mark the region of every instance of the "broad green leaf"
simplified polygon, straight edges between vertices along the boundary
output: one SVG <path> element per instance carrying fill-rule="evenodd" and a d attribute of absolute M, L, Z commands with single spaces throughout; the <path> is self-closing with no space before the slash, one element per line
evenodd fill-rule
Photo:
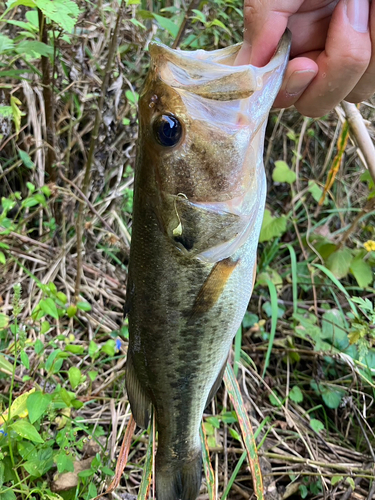
<path fill-rule="evenodd" d="M 81 372 L 79 368 L 75 367 L 70 367 L 68 374 L 69 378 L 70 384 L 73 390 L 77 388 L 80 382 L 81 378 Z"/>
<path fill-rule="evenodd" d="M 115 341 L 111 339 L 112 340 L 108 340 L 102 347 L 101 350 L 109 356 L 113 357 L 115 354 L 115 345 L 116 345 Z"/>
<path fill-rule="evenodd" d="M 6 263 L 6 259 L 5 255 L 1 250 L 0 252 L 0 264 L 4 264 L 3 265 Z M 1 318 L 0 320 L 0 329 L 1 327 Z M 1 312 L 0 314 L 2 314 Z"/>
<path fill-rule="evenodd" d="M 58 313 L 56 305 L 52 298 L 47 298 L 42 300 L 39 303 L 39 305 L 42 310 L 42 311 L 51 316 L 55 319 L 58 319 Z"/>
<path fill-rule="evenodd" d="M 29 414 L 29 419 L 32 424 L 35 422 L 44 414 L 52 400 L 52 395 L 50 394 L 42 393 L 40 390 L 29 395 L 27 399 L 27 407 Z"/>
<path fill-rule="evenodd" d="M 336 476 L 332 476 L 331 481 L 331 485 L 333 486 L 335 485 L 344 479 L 345 478 L 341 475 L 334 475 Z"/>
<path fill-rule="evenodd" d="M 5 358 L 3 354 L 0 354 L 0 369 L 5 371 L 9 373 L 10 375 L 13 371 L 13 367 L 11 363 Z M 1 314 L 0 316 L 0 323 L 1 321 Z"/>
<path fill-rule="evenodd" d="M 280 160 L 275 162 L 275 167 L 272 174 L 272 177 L 275 182 L 292 184 L 296 179 L 296 174 L 289 167 L 286 162 Z"/>
<path fill-rule="evenodd" d="M 311 418 L 310 422 L 310 426 L 314 431 L 318 433 L 323 430 L 324 430 L 324 424 L 320 421 L 316 419 L 312 418 Z"/>
<path fill-rule="evenodd" d="M 5 488 L 5 490 L 3 493 L 0 488 L 0 499 L 3 500 L 17 500 L 17 498 L 13 490 L 11 489 Z"/>
<path fill-rule="evenodd" d="M 53 47 L 39 41 L 34 41 L 24 40 L 18 44 L 15 49 L 16 53 L 22 54 L 29 55 L 33 57 L 45 56 L 47 57 L 53 54 Z"/>
<path fill-rule="evenodd" d="M 13 41 L 7 36 L 1 33 L 0 34 L 0 54 L 6 51 L 6 50 L 10 50 L 13 49 L 14 45 Z"/>
<path fill-rule="evenodd" d="M 323 400 L 328 407 L 332 409 L 337 409 L 339 406 L 341 402 L 344 392 L 337 390 L 330 390 L 328 387 L 322 394 L 322 396 Z"/>
<path fill-rule="evenodd" d="M 23 149 L 19 149 L 18 151 L 18 155 L 22 161 L 26 168 L 34 168 L 35 166 L 35 164 L 27 153 Z"/>
<path fill-rule="evenodd" d="M 309 180 L 308 185 L 308 190 L 311 194 L 313 198 L 316 202 L 319 202 L 323 193 L 323 189 L 317 184 L 315 180 Z M 327 197 L 324 200 L 323 205 L 328 205 L 329 201 Z"/>
<path fill-rule="evenodd" d="M 337 279 L 342 279 L 348 274 L 351 264 L 353 260 L 353 256 L 351 250 L 345 247 L 336 251 L 329 256 L 326 262 L 327 267 L 333 274 Z"/>
<path fill-rule="evenodd" d="M 74 472 L 74 466 L 73 464 L 74 462 L 71 456 L 66 454 L 63 450 L 61 452 L 57 454 L 55 458 L 55 462 L 57 466 L 58 471 L 60 474 L 66 472 Z"/>
<path fill-rule="evenodd" d="M 79 13 L 79 7 L 74 1 L 70 0 L 34 0 L 37 6 L 44 14 L 47 17 L 57 24 L 59 26 L 69 33 L 71 33 L 77 21 Z"/>
<path fill-rule="evenodd" d="M 10 106 L 1 106 L 0 104 L 0 116 L 4 117 L 8 117 L 8 118 L 12 117 L 12 107 Z M 0 76 L 1 78 L 1 74 L 0 72 Z"/>
<path fill-rule="evenodd" d="M 154 18 L 160 26 L 162 28 L 168 31 L 173 38 L 176 38 L 177 35 L 179 30 L 179 26 L 174 23 L 173 21 L 168 18 L 166 18 L 157 14 L 153 13 Z"/>
<path fill-rule="evenodd" d="M 262 226 L 259 239 L 260 242 L 267 241 L 280 236 L 286 231 L 287 217 L 283 216 L 277 218 L 273 217 L 268 209 L 266 209 L 264 215 Z"/>
<path fill-rule="evenodd" d="M 77 302 L 76 306 L 77 308 L 78 309 L 84 311 L 91 311 L 92 307 L 88 302 Z"/>
<path fill-rule="evenodd" d="M 11 418 L 15 417 L 17 416 L 21 418 L 25 418 L 28 414 L 27 405 L 27 399 L 31 393 L 35 392 L 35 387 L 29 391 L 22 394 L 15 399 L 12 404 L 11 409 Z M 0 425 L 7 420 L 9 411 L 7 409 L 0 417 Z"/>
<path fill-rule="evenodd" d="M 33 425 L 25 420 L 17 420 L 10 426 L 15 432 L 25 439 L 38 443 L 44 443 L 44 441 Z"/>
<path fill-rule="evenodd" d="M 0 313 L 0 329 L 6 328 L 8 326 L 9 322 L 9 318 L 6 314 L 2 313 Z M 0 361 L 0 365 L 1 367 L 1 363 Z"/>
<path fill-rule="evenodd" d="M 23 366 L 27 369 L 31 368 L 30 367 L 30 362 L 27 353 L 25 351 L 21 351 L 20 356 L 21 361 Z"/>
<path fill-rule="evenodd" d="M 35 8 L 35 4 L 34 0 L 9 0 L 6 2 L 7 8 L 13 8 L 17 6 L 23 6 Z"/>
<path fill-rule="evenodd" d="M 342 351 L 346 349 L 349 344 L 349 340 L 345 328 L 345 324 L 344 319 L 341 312 L 337 309 L 331 309 L 323 314 L 322 319 L 322 338 L 327 339 L 331 342 L 334 346 Z"/>
<path fill-rule="evenodd" d="M 293 386 L 289 393 L 289 397 L 293 402 L 297 403 L 301 403 L 303 400 L 304 399 L 303 394 L 301 390 L 298 386 Z"/>
<path fill-rule="evenodd" d="M 40 332 L 42 335 L 46 333 L 50 330 L 51 326 L 49 322 L 47 321 L 43 321 L 41 325 L 41 328 Z"/>
<path fill-rule="evenodd" d="M 374 278 L 374 274 L 371 267 L 368 262 L 361 257 L 353 259 L 350 265 L 350 271 L 354 276 L 357 282 L 359 287 L 364 288 L 368 287 L 372 282 Z"/>

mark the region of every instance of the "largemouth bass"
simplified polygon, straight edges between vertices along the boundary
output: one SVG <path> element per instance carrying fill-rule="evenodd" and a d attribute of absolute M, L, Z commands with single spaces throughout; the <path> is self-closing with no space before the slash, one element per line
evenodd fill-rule
<path fill-rule="evenodd" d="M 255 274 L 257 245 L 265 205 L 266 182 L 262 158 L 265 127 L 269 111 L 280 87 L 289 55 L 290 35 L 286 31 L 270 63 L 262 68 L 233 65 L 240 45 L 210 52 L 201 50 L 190 52 L 173 50 L 161 44 L 150 44 L 151 65 L 139 102 L 139 134 L 135 181 L 133 222 L 126 305 L 129 321 L 129 344 L 126 374 L 126 385 L 133 416 L 140 427 L 148 427 L 151 403 L 155 410 L 158 435 L 156 462 L 156 494 L 158 500 L 195 500 L 199 493 L 201 482 L 201 450 L 199 429 L 204 409 L 219 387 L 233 338 L 241 323 L 251 295 Z"/>

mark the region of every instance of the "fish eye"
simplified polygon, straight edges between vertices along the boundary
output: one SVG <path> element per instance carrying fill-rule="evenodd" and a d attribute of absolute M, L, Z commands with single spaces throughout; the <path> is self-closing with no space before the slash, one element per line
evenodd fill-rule
<path fill-rule="evenodd" d="M 182 126 L 180 122 L 174 115 L 168 114 L 163 114 L 156 119 L 153 125 L 153 129 L 155 137 L 158 143 L 166 147 L 172 147 L 176 145 L 180 140 L 182 135 Z"/>

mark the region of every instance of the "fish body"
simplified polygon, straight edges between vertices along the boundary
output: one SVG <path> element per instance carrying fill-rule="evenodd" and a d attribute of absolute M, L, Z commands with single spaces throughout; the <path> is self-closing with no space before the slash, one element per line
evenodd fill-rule
<path fill-rule="evenodd" d="M 194 500 L 198 496 L 201 482 L 201 450 L 199 431 L 203 411 L 219 386 L 232 341 L 245 313 L 251 294 L 255 275 L 257 246 L 264 210 L 266 183 L 262 158 L 265 125 L 269 111 L 281 84 L 289 53 L 290 35 L 286 32 L 271 62 L 263 68 L 233 65 L 240 46 L 209 52 L 200 50 L 194 52 L 176 51 L 159 44 L 150 45 L 151 65 L 139 102 L 139 133 L 135 181 L 132 235 L 126 305 L 129 321 L 129 344 L 126 374 L 126 386 L 133 415 L 138 425 L 147 427 L 152 403 L 155 411 L 158 434 L 156 462 L 156 494 L 158 500 Z"/>

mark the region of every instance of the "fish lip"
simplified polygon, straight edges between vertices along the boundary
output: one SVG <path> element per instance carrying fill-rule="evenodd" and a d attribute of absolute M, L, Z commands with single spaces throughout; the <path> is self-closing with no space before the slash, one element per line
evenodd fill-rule
<path fill-rule="evenodd" d="M 289 58 L 292 35 L 290 30 L 286 28 L 279 42 L 273 55 L 268 63 L 263 66 L 258 67 L 250 64 L 246 65 L 237 65 L 221 63 L 217 61 L 226 57 L 233 56 L 233 61 L 243 44 L 242 42 L 231 46 L 211 51 L 200 49 L 192 51 L 176 49 L 173 49 L 158 41 L 151 41 L 148 47 L 149 52 L 152 57 L 163 57 L 174 62 L 181 61 L 203 63 L 216 68 L 226 68 L 232 72 L 239 72 L 245 68 L 253 68 L 263 70 L 262 72 L 269 72 L 281 63 L 280 59 Z M 202 54 L 202 58 L 196 57 L 200 53 Z"/>
<path fill-rule="evenodd" d="M 266 75 L 275 72 L 284 72 L 289 58 L 291 39 L 291 32 L 287 29 L 281 39 L 271 60 L 264 67 L 257 67 L 251 64 L 238 66 L 234 65 L 236 56 L 242 45 L 241 44 L 214 51 L 205 51 L 201 49 L 194 51 L 185 51 L 173 49 L 158 42 L 150 42 L 149 51 L 152 59 L 151 64 L 151 69 L 158 78 L 171 87 L 178 91 L 185 90 L 202 97 L 215 100 L 230 101 L 249 98 L 255 91 L 260 91 L 264 88 Z"/>

